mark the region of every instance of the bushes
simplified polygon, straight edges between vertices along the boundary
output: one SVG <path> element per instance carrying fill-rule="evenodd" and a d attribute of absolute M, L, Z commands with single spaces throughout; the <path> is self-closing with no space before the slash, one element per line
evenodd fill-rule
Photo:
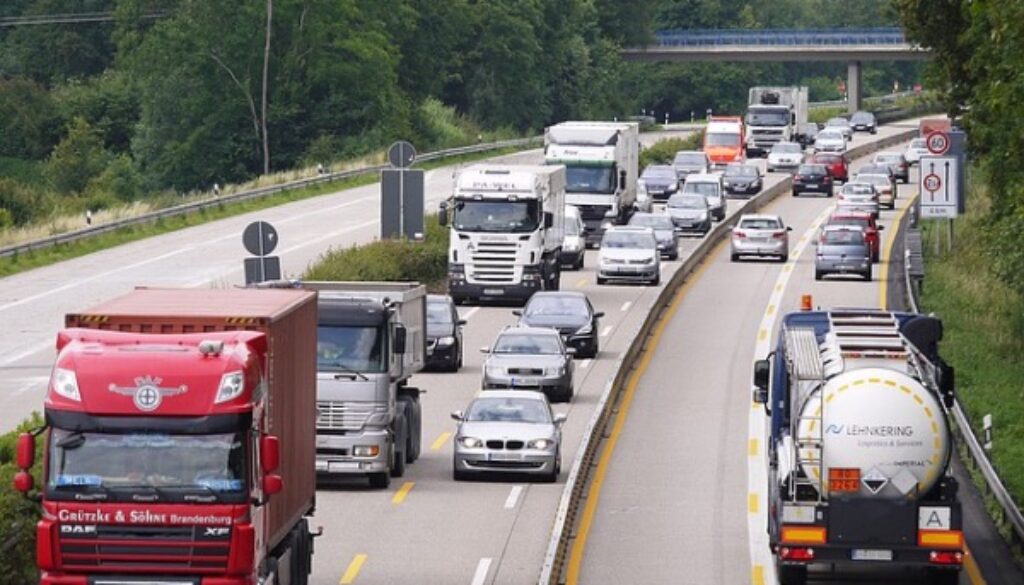
<path fill-rule="evenodd" d="M 447 270 L 448 230 L 438 225 L 436 218 L 428 216 L 426 223 L 426 237 L 424 242 L 398 241 L 376 241 L 368 244 L 341 249 L 330 249 L 308 268 L 303 276 L 305 280 L 359 281 L 417 281 L 427 285 L 430 291 L 445 291 Z"/>
<path fill-rule="evenodd" d="M 41 427 L 44 422 L 37 412 L 32 417 L 24 422 L 15 430 L 0 436 L 0 584 L 24 584 L 38 581 L 35 566 L 35 526 L 40 514 L 39 504 L 25 498 L 11 488 L 14 475 L 19 471 L 15 464 L 15 449 L 17 437 L 23 431 Z M 37 441 L 36 464 L 32 471 L 38 487 L 41 477 L 42 441 Z"/>
<path fill-rule="evenodd" d="M 703 139 L 703 132 L 697 132 L 692 135 L 685 138 L 675 138 L 663 139 L 651 146 L 646 148 L 641 151 L 639 160 L 641 173 L 648 165 L 655 164 L 671 164 L 672 160 L 677 152 L 683 150 L 699 150 Z"/>

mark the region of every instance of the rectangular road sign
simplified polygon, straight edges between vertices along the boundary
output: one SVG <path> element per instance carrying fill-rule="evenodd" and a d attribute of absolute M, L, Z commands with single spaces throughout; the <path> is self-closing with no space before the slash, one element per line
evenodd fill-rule
<path fill-rule="evenodd" d="M 919 190 L 921 197 L 920 204 L 921 218 L 952 218 L 958 216 L 958 203 L 960 196 L 960 174 L 961 170 L 957 156 L 922 156 L 919 165 Z"/>
<path fill-rule="evenodd" d="M 419 169 L 383 169 L 381 173 L 381 239 L 393 239 L 403 236 L 411 240 L 422 240 L 424 236 L 424 216 L 425 180 L 424 171 Z"/>

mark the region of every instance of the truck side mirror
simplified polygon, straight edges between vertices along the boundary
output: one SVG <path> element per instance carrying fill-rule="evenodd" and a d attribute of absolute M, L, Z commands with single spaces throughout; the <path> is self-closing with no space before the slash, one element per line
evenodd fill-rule
<path fill-rule="evenodd" d="M 763 390 L 766 394 L 769 386 L 770 362 L 766 359 L 754 361 L 754 373 L 753 382 L 756 389 Z M 757 401 L 762 403 L 765 401 Z"/>
<path fill-rule="evenodd" d="M 619 190 L 626 190 L 627 178 L 627 173 L 625 170 L 621 170 L 619 174 Z"/>
<path fill-rule="evenodd" d="M 281 492 L 283 488 L 283 480 L 281 476 L 277 474 L 266 474 L 262 480 L 262 490 L 265 497 L 269 497 Z"/>
<path fill-rule="evenodd" d="M 279 438 L 273 435 L 264 435 L 261 440 L 260 449 L 260 463 L 264 474 L 270 475 L 279 468 L 280 462 L 280 445 Z"/>
<path fill-rule="evenodd" d="M 448 206 L 446 201 L 442 201 L 439 206 L 438 210 L 437 215 L 438 224 L 443 227 L 447 226 L 448 220 Z"/>
<path fill-rule="evenodd" d="M 405 327 L 401 325 L 396 325 L 394 331 L 393 349 L 396 354 L 402 354 L 406 352 L 407 338 L 407 331 Z"/>
<path fill-rule="evenodd" d="M 955 399 L 955 369 L 944 361 L 939 364 L 939 384 L 940 392 L 942 396 L 944 404 L 948 409 L 953 407 Z"/>
<path fill-rule="evenodd" d="M 544 212 L 544 225 L 546 229 L 552 228 L 554 224 L 554 217 L 553 213 L 549 212 Z"/>
<path fill-rule="evenodd" d="M 32 488 L 33 488 L 34 482 L 32 475 L 27 471 L 22 470 L 16 473 L 13 479 L 13 488 L 24 495 L 28 495 Z"/>
<path fill-rule="evenodd" d="M 31 433 L 25 432 L 18 435 L 16 450 L 16 463 L 18 468 L 26 471 L 32 468 L 34 464 L 35 452 L 35 437 Z"/>

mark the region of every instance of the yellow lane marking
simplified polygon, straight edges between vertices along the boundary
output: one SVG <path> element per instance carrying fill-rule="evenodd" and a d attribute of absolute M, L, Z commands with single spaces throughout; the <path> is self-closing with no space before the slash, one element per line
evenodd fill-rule
<path fill-rule="evenodd" d="M 677 311 L 686 292 L 697 282 L 713 262 L 704 262 L 678 290 L 654 330 L 648 348 L 643 354 L 631 375 L 623 392 L 619 408 L 605 446 L 601 453 L 588 493 L 581 517 L 577 536 L 572 545 L 567 572 L 566 585 L 575 585 L 579 583 L 581 568 L 589 535 L 595 516 L 604 482 L 617 442 L 629 413 L 633 398 L 639 383 L 646 371 L 665 331 Z M 717 256 L 725 246 L 726 241 L 722 241 L 707 255 L 708 259 Z"/>
<path fill-rule="evenodd" d="M 902 207 L 896 217 L 888 228 L 887 233 L 886 242 L 878 264 L 879 270 L 879 302 L 878 306 L 883 309 L 888 309 L 888 298 L 889 264 L 897 233 L 897 227 L 902 220 L 904 215 L 912 208 L 916 196 L 910 198 L 906 205 Z"/>
<path fill-rule="evenodd" d="M 759 498 L 757 493 L 748 493 L 748 509 L 749 513 L 753 514 L 757 514 L 759 510 Z"/>
<path fill-rule="evenodd" d="M 355 555 L 339 582 L 340 585 L 350 585 L 354 582 L 367 558 L 367 555 L 362 553 Z"/>
<path fill-rule="evenodd" d="M 765 575 L 764 566 L 760 565 L 754 565 L 752 568 L 752 579 L 753 585 L 765 585 Z"/>
<path fill-rule="evenodd" d="M 392 503 L 397 505 L 403 503 L 406 498 L 413 487 L 414 487 L 415 483 L 410 481 L 403 484 L 395 494 L 392 499 Z"/>
<path fill-rule="evenodd" d="M 753 457 L 758 455 L 759 451 L 759 440 L 756 438 L 750 438 L 748 444 L 748 452 L 749 456 Z"/>
<path fill-rule="evenodd" d="M 759 341 L 762 341 L 766 339 L 768 335 L 768 330 L 764 328 L 761 328 L 759 332 L 758 337 Z"/>
<path fill-rule="evenodd" d="M 781 283 L 779 283 L 775 285 L 775 291 L 778 292 L 782 291 L 784 287 L 785 286 Z"/>
<path fill-rule="evenodd" d="M 965 545 L 965 553 L 963 565 L 965 570 L 972 585 L 986 585 L 986 581 L 983 577 L 975 559 L 969 548 Z"/>
<path fill-rule="evenodd" d="M 440 450 L 445 444 L 452 435 L 452 432 L 444 432 L 431 444 L 431 450 L 436 451 Z"/>
<path fill-rule="evenodd" d="M 585 279 L 580 279 L 576 284 L 576 288 L 582 288 L 586 285 L 588 281 Z"/>
<path fill-rule="evenodd" d="M 766 311 L 766 315 L 770 316 L 770 315 L 774 314 L 775 310 L 775 305 L 770 303 L 767 307 Z"/>

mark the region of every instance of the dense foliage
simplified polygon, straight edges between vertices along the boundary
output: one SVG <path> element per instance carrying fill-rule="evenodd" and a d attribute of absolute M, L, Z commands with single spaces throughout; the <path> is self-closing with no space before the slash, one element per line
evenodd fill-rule
<path fill-rule="evenodd" d="M 0 501 L 0 585 L 17 585 L 35 582 L 38 576 L 35 567 L 35 527 L 40 515 L 40 505 L 24 496 L 10 488 L 15 474 L 19 471 L 15 464 L 15 446 L 18 435 L 23 431 L 35 429 L 42 426 L 42 419 L 37 413 L 24 422 L 16 429 L 0 436 Z M 37 439 L 36 463 L 33 473 L 37 487 L 41 477 L 42 441 Z"/>

